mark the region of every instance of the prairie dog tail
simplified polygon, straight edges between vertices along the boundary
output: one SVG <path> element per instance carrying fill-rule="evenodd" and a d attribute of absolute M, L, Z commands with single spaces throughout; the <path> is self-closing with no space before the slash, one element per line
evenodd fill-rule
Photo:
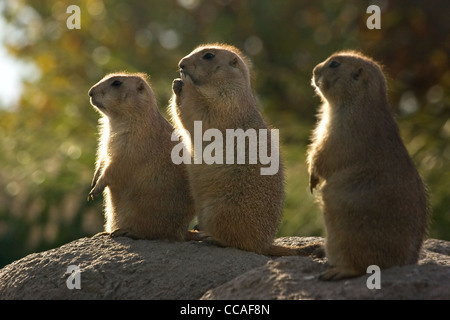
<path fill-rule="evenodd" d="M 310 244 L 299 246 L 289 246 L 274 244 L 270 245 L 267 249 L 260 250 L 242 249 L 248 251 L 253 251 L 263 255 L 280 257 L 281 256 L 313 256 L 319 258 L 323 258 L 325 254 L 324 244 L 319 241 Z M 204 241 L 213 245 L 221 247 L 230 247 L 230 246 L 213 236 L 208 233 L 203 231 L 193 230 L 189 230 L 186 235 L 185 240 L 188 241 L 192 240 L 197 241 Z"/>
<path fill-rule="evenodd" d="M 270 256 L 314 256 L 320 258 L 324 257 L 325 255 L 323 244 L 319 243 L 315 243 L 296 247 L 290 247 L 279 245 L 274 244 L 269 247 L 264 254 Z"/>

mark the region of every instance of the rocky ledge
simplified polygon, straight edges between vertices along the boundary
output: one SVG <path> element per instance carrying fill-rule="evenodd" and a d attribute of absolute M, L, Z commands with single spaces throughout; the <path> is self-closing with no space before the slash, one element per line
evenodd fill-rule
<path fill-rule="evenodd" d="M 111 238 L 106 236 L 79 239 L 52 250 L 31 254 L 0 269 L 0 299 L 163 299 L 178 300 L 215 299 L 281 299 L 286 300 L 315 299 L 450 299 L 450 241 L 429 239 L 424 242 L 419 264 L 387 269 L 377 273 L 369 273 L 358 278 L 331 282 L 318 281 L 318 275 L 326 269 L 326 258 L 298 257 L 285 257 L 273 258 L 232 248 L 222 248 L 201 242 L 182 242 L 134 240 L 127 238 Z M 295 246 L 324 240 L 317 237 L 282 237 L 275 242 Z"/>

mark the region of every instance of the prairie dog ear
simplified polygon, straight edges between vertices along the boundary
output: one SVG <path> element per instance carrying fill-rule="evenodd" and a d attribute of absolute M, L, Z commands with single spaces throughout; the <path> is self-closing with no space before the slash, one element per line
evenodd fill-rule
<path fill-rule="evenodd" d="M 229 62 L 230 66 L 231 66 L 235 68 L 239 67 L 238 66 L 238 64 L 239 62 L 237 57 L 235 57 Z"/>
<path fill-rule="evenodd" d="M 358 80 L 361 74 L 362 74 L 363 68 L 359 68 L 358 70 L 352 73 L 352 77 L 354 80 Z"/>
<path fill-rule="evenodd" d="M 145 85 L 143 81 L 142 80 L 138 80 L 137 87 L 137 92 L 142 93 L 144 91 L 145 87 Z"/>

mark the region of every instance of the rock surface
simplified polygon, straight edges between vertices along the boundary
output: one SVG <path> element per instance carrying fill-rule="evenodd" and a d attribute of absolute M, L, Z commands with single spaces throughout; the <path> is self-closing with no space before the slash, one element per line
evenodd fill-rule
<path fill-rule="evenodd" d="M 272 258 L 231 248 L 220 248 L 201 242 L 189 242 L 179 243 L 160 240 L 150 241 L 121 238 L 112 239 L 106 236 L 79 239 L 55 249 L 29 255 L 4 267 L 0 272 L 0 299 L 186 299 L 191 300 L 200 299 L 450 299 L 450 242 L 432 239 L 425 241 L 419 264 L 393 268 L 381 271 L 381 289 L 368 289 L 367 284 L 370 274 L 358 278 L 333 282 L 322 282 L 317 280 L 318 275 L 326 269 L 326 258 L 294 257 Z M 276 239 L 276 243 L 291 245 L 300 245 L 323 239 L 314 237 L 288 237 Z M 79 267 L 79 273 L 70 275 L 66 270 L 72 265 Z M 68 289 L 77 284 L 77 278 L 81 288 Z"/>

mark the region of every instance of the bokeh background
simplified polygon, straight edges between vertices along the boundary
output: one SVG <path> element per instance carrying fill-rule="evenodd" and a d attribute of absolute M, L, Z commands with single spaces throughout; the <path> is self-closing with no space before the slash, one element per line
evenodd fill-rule
<path fill-rule="evenodd" d="M 390 99 L 405 143 L 429 189 L 433 215 L 429 237 L 450 240 L 450 59 L 450 2 L 446 0 L 422 1 L 381 1 L 341 0 L 319 1 L 286 0 L 280 1 L 258 0 L 185 0 L 122 1 L 114 0 L 14 1 L 0 1 L 0 98 L 0 267 L 32 252 L 47 250 L 84 236 L 90 236 L 103 229 L 102 199 L 87 203 L 86 199 L 94 170 L 98 115 L 90 105 L 87 90 L 107 73 L 122 70 L 149 73 L 163 115 L 171 94 L 171 81 L 177 77 L 177 62 L 199 44 L 210 42 L 224 42 L 237 46 L 252 60 L 255 73 L 253 86 L 265 118 L 279 129 L 287 179 L 285 209 L 278 236 L 296 235 L 300 236 L 323 235 L 323 220 L 318 206 L 308 189 L 308 176 L 305 164 L 307 145 L 316 120 L 315 115 L 320 101 L 309 84 L 313 67 L 337 50 L 348 49 L 360 50 L 383 64 L 387 73 Z M 369 30 L 365 23 L 370 16 L 365 10 L 373 3 L 381 8 L 381 30 Z M 71 14 L 65 12 L 70 4 L 81 8 L 81 28 L 69 30 L 65 23 Z"/>

